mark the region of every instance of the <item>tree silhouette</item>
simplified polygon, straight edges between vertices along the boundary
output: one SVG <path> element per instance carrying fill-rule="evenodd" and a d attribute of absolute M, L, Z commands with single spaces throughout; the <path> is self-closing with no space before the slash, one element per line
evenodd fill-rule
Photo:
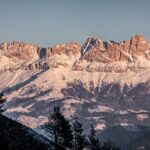
<path fill-rule="evenodd" d="M 79 121 L 78 118 L 75 118 L 73 124 L 73 142 L 74 150 L 83 150 L 83 149 L 85 146 L 85 135 L 83 135 L 83 130 L 82 125 Z"/>
<path fill-rule="evenodd" d="M 4 94 L 2 93 L 0 93 L 0 114 L 2 114 L 6 109 L 4 107 L 4 103 L 6 102 L 6 98 L 4 98 Z"/>
<path fill-rule="evenodd" d="M 120 150 L 120 148 L 114 144 L 110 142 L 107 142 L 103 144 L 103 149 L 101 150 Z"/>
<path fill-rule="evenodd" d="M 56 146 L 56 149 L 58 149 L 58 145 L 60 145 L 66 148 L 72 148 L 72 144 L 73 138 L 71 127 L 68 120 L 67 121 L 61 113 L 59 106 L 55 106 L 57 107 L 54 107 L 53 112 L 50 116 L 49 119 L 49 123 L 48 121 L 47 128 L 48 130 L 51 134 L 54 142 Z"/>
<path fill-rule="evenodd" d="M 89 144 L 90 150 L 101 150 L 101 144 L 96 136 L 96 132 L 93 125 L 91 127 L 90 134 L 88 138 L 89 140 Z"/>

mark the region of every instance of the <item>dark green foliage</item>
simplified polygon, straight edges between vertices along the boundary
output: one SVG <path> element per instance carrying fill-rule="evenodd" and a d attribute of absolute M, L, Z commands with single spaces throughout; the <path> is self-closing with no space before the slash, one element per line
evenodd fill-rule
<path fill-rule="evenodd" d="M 4 106 L 5 101 L 6 103 L 6 99 L 2 97 L 4 97 L 4 94 L 2 93 L 0 93 L 0 114 L 4 112 L 5 111 Z"/>
<path fill-rule="evenodd" d="M 53 136 L 53 140 L 56 146 L 56 150 L 57 148 L 58 150 L 57 145 L 60 145 L 66 148 L 72 148 L 72 144 L 73 138 L 71 127 L 68 120 L 65 119 L 63 115 L 62 115 L 59 107 L 57 106 L 55 107 L 54 108 L 53 113 L 50 115 L 48 125 L 47 123 L 47 128 L 52 135 Z"/>
<path fill-rule="evenodd" d="M 110 142 L 106 143 L 103 144 L 103 149 L 101 150 L 120 150 L 120 148 L 112 143 Z"/>
<path fill-rule="evenodd" d="M 4 116 L 0 114 L 0 150 L 55 150 L 55 147 L 53 143 L 51 142 L 46 138 L 33 131 L 33 130 L 19 123 Z M 63 150 L 63 148 L 59 148 L 62 150 Z"/>
<path fill-rule="evenodd" d="M 82 125 L 79 121 L 78 118 L 75 118 L 73 124 L 73 139 L 74 137 L 73 142 L 74 150 L 83 150 L 83 149 L 85 146 L 85 135 L 83 135 L 83 130 Z"/>
<path fill-rule="evenodd" d="M 89 137 L 88 136 L 89 142 L 88 140 L 89 144 L 88 142 L 89 148 L 91 150 L 119 150 L 121 149 L 117 146 L 116 146 L 112 143 L 111 142 L 105 143 L 102 144 L 96 136 L 96 132 L 93 126 L 91 126 L 91 129 Z"/>
<path fill-rule="evenodd" d="M 104 143 L 102 144 L 99 140 L 96 135 L 96 132 L 93 126 L 91 126 L 90 135 L 89 134 L 87 141 L 84 134 L 83 133 L 83 129 L 82 125 L 79 121 L 78 118 L 75 118 L 73 123 L 72 126 L 73 131 L 72 132 L 71 127 L 68 120 L 65 119 L 61 112 L 59 107 L 57 106 L 53 108 L 53 113 L 50 115 L 48 125 L 47 123 L 46 127 L 51 134 L 55 145 L 55 149 L 58 150 L 60 150 L 58 146 L 59 145 L 67 149 L 72 150 L 83 150 L 84 148 L 88 148 L 88 150 L 120 150 L 118 147 L 110 143 Z"/>
<path fill-rule="evenodd" d="M 96 132 L 94 128 L 94 126 L 91 126 L 90 134 L 88 138 L 89 140 L 89 146 L 90 150 L 101 150 L 101 144 L 96 136 Z"/>

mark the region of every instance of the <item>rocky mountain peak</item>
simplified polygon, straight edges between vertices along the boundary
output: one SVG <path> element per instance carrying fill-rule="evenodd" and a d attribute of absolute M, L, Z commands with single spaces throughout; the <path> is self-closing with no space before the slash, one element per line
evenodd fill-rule
<path fill-rule="evenodd" d="M 116 41 L 102 42 L 102 41 L 92 37 L 93 38 L 88 38 L 81 49 L 81 53 L 83 57 L 84 58 L 89 61 L 92 61 L 103 62 L 105 61 L 101 58 L 105 58 L 104 57 L 110 60 L 110 62 L 115 61 L 128 61 L 128 57 L 126 56 L 133 55 L 131 56 L 140 55 L 144 56 L 146 51 L 149 50 L 149 46 L 148 42 L 144 39 L 142 35 L 136 35 L 132 37 L 131 40 L 124 41 L 119 43 L 115 42 Z M 88 50 L 88 53 L 84 53 L 87 52 Z M 92 55 L 93 59 L 91 57 Z"/>
<path fill-rule="evenodd" d="M 88 37 L 85 42 L 81 48 L 81 55 L 85 55 L 83 54 L 85 53 L 89 50 L 92 49 L 103 48 L 103 41 L 102 41 L 95 37 Z"/>
<path fill-rule="evenodd" d="M 16 42 L 6 43 L 7 42 L 0 44 L 0 50 L 2 51 L 3 55 L 4 55 L 9 58 L 13 59 L 13 58 L 21 60 L 28 60 L 32 59 L 36 54 L 37 56 L 37 52 L 39 48 L 38 46 L 32 44 L 28 44 L 23 42 Z"/>
<path fill-rule="evenodd" d="M 146 41 L 142 35 L 140 34 L 136 34 L 138 35 L 134 35 L 131 39 L 132 41 L 136 41 L 141 42 L 142 41 Z"/>
<path fill-rule="evenodd" d="M 57 55 L 62 55 L 63 54 L 68 56 L 73 55 L 78 55 L 80 52 L 80 44 L 76 42 L 70 42 L 66 44 L 61 44 L 55 45 L 55 46 L 51 48 L 52 55 L 59 54 Z"/>
<path fill-rule="evenodd" d="M 146 41 L 142 35 L 136 35 L 132 37 L 130 41 L 130 52 L 133 53 L 137 54 L 138 55 L 144 55 L 147 50 L 149 50 L 150 47 L 149 46 L 148 42 Z"/>

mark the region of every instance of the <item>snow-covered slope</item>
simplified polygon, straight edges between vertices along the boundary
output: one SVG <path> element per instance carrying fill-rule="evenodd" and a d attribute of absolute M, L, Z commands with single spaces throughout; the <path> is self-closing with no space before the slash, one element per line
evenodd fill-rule
<path fill-rule="evenodd" d="M 101 131 L 109 127 L 119 125 L 123 126 L 138 125 L 150 125 L 150 117 L 149 119 L 150 110 L 149 106 L 150 100 L 150 69 L 149 51 L 150 51 L 148 43 L 142 36 L 134 36 L 131 40 L 118 43 L 114 42 L 103 42 L 94 38 L 89 38 L 80 49 L 79 43 L 72 42 L 70 43 L 57 45 L 49 48 L 40 48 L 37 46 L 23 43 L 1 44 L 0 48 L 1 53 L 0 62 L 0 88 L 4 91 L 7 98 L 7 110 L 4 114 L 9 117 L 22 123 L 40 132 L 39 128 L 46 123 L 50 112 L 56 104 L 60 106 L 66 118 L 72 119 L 77 116 L 80 118 L 87 132 L 90 125 L 94 124 L 97 130 Z"/>
<path fill-rule="evenodd" d="M 63 67 L 61 67 L 54 70 L 53 69 L 36 71 L 24 71 L 20 70 L 13 73 L 7 72 L 1 74 L 1 83 L 0 87 L 4 90 L 8 98 L 6 115 L 25 124 L 34 128 L 46 122 L 49 112 L 53 107 L 55 105 L 59 105 L 63 108 L 63 112 L 67 118 L 71 118 L 74 116 L 78 116 L 92 123 L 93 120 L 96 121 L 96 128 L 99 129 L 109 126 L 108 119 L 109 115 L 112 115 L 114 119 L 118 117 L 126 117 L 122 120 L 114 121 L 109 125 L 122 124 L 133 124 L 137 122 L 141 124 L 149 120 L 149 107 L 143 106 L 145 102 L 146 105 L 147 94 L 149 94 L 149 80 L 150 76 L 149 71 L 145 71 L 138 73 L 131 72 L 118 74 L 119 73 L 103 73 L 105 72 L 97 73 L 93 73 L 76 71 L 72 71 Z M 132 122 L 126 120 L 130 114 L 134 116 L 134 121 Z M 139 94 L 143 99 L 139 100 L 137 98 L 137 105 L 135 97 Z M 127 106 L 124 109 L 121 103 L 126 103 Z M 122 93 L 126 89 L 128 93 Z M 141 94 L 137 92 L 141 90 Z"/>

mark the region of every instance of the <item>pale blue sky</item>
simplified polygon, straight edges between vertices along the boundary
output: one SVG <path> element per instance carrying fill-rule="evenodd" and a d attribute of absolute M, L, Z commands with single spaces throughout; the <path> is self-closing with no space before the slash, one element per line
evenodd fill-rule
<path fill-rule="evenodd" d="M 37 44 L 45 47 L 53 45 L 58 43 L 62 43 L 70 41 L 75 41 L 83 43 L 87 36 L 95 35 L 105 41 L 109 40 L 113 40 L 117 41 L 124 40 L 129 38 L 135 34 L 142 34 L 150 42 L 150 0 L 0 0 L 0 42 L 7 41 L 22 41 Z"/>

